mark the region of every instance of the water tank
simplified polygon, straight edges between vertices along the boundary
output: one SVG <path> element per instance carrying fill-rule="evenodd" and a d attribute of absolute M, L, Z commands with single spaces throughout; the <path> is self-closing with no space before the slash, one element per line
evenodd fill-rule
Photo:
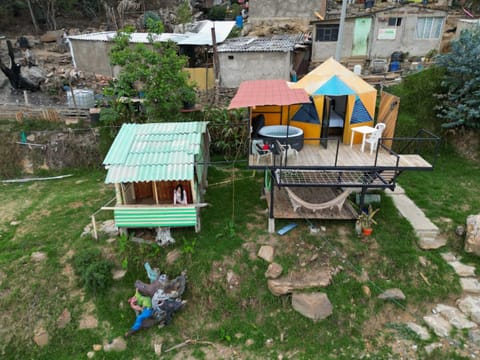
<path fill-rule="evenodd" d="M 73 89 L 73 97 L 71 89 L 66 91 L 67 97 L 67 107 L 88 108 L 93 108 L 95 105 L 94 91 L 90 89 Z"/>
<path fill-rule="evenodd" d="M 361 75 L 362 69 L 362 65 L 360 64 L 356 64 L 353 69 L 354 74 L 359 75 Z"/>
<path fill-rule="evenodd" d="M 393 71 L 399 71 L 400 69 L 400 62 L 398 61 L 392 61 L 390 64 L 390 69 L 388 70 Z"/>

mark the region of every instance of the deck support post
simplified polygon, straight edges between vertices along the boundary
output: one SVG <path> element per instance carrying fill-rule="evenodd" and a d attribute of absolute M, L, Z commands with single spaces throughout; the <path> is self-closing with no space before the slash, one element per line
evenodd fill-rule
<path fill-rule="evenodd" d="M 359 204 L 360 208 L 360 211 L 363 211 L 364 204 L 365 200 L 365 196 L 367 188 L 366 187 L 362 187 L 362 190 L 360 196 L 360 200 Z"/>
<path fill-rule="evenodd" d="M 275 232 L 275 228 L 274 207 L 274 194 L 275 184 L 271 182 L 270 181 L 270 207 L 269 211 L 268 228 L 268 232 L 271 233 Z M 273 170 L 270 171 L 271 181 L 274 177 Z"/>
<path fill-rule="evenodd" d="M 122 198 L 122 194 L 121 187 L 120 183 L 115 183 L 115 187 L 116 201 L 117 205 L 119 205 L 123 204 Z"/>

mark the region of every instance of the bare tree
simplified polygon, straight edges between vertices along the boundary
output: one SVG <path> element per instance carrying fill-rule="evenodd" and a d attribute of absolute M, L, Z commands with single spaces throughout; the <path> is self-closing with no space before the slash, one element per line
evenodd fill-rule
<path fill-rule="evenodd" d="M 32 21 L 36 35 L 37 34 L 39 33 L 39 29 L 33 9 L 31 2 L 31 0 L 26 0 L 29 10 Z"/>

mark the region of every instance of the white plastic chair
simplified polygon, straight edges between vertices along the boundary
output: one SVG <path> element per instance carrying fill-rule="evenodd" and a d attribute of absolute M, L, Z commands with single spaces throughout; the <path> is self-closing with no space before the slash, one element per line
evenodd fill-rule
<path fill-rule="evenodd" d="M 377 123 L 375 127 L 376 130 L 368 136 L 365 140 L 365 142 L 370 144 L 370 154 L 372 154 L 373 150 L 377 149 L 379 139 L 382 137 L 382 134 L 386 126 L 384 123 Z"/>

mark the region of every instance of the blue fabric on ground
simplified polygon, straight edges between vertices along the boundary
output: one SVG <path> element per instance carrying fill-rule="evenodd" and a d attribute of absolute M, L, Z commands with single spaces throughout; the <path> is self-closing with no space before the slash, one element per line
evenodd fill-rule
<path fill-rule="evenodd" d="M 131 330 L 136 331 L 140 330 L 143 320 L 151 317 L 153 313 L 153 312 L 152 308 L 144 308 L 142 312 L 137 316 L 134 324 L 131 329 Z"/>

